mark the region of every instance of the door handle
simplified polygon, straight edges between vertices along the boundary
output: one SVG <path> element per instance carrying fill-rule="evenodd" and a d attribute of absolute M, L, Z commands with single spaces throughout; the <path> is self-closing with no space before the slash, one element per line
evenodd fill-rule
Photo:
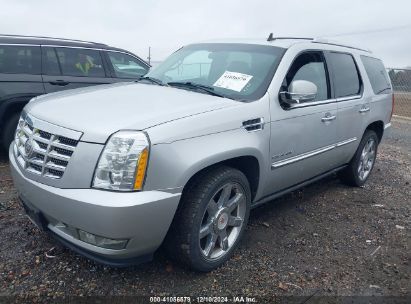
<path fill-rule="evenodd" d="M 52 85 L 65 86 L 69 84 L 69 82 L 61 80 L 58 80 L 54 81 L 50 81 L 49 83 Z"/>
<path fill-rule="evenodd" d="M 370 108 L 368 107 L 362 107 L 359 111 L 360 114 L 365 113 L 370 111 Z"/>
<path fill-rule="evenodd" d="M 327 115 L 321 119 L 323 123 L 324 122 L 328 122 L 336 119 L 336 115 L 332 115 L 328 113 L 329 114 L 325 114 Z"/>

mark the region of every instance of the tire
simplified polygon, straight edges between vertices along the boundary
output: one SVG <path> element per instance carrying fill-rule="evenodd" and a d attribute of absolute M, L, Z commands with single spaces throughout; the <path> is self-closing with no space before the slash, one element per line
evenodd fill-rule
<path fill-rule="evenodd" d="M 1 137 L 2 147 L 5 152 L 8 152 L 11 143 L 14 139 L 14 137 L 18 122 L 19 121 L 20 113 L 15 113 L 17 114 L 14 114 L 6 121 L 2 130 Z"/>
<path fill-rule="evenodd" d="M 354 156 L 347 167 L 339 173 L 340 179 L 346 184 L 352 186 L 360 187 L 364 185 L 371 173 L 374 166 L 377 154 L 379 141 L 377 134 L 371 130 L 366 130 Z"/>
<path fill-rule="evenodd" d="M 171 258 L 197 271 L 206 272 L 216 269 L 227 261 L 237 247 L 244 233 L 249 217 L 251 201 L 251 193 L 249 183 L 244 174 L 238 170 L 228 167 L 222 166 L 207 171 L 199 176 L 184 190 L 181 201 L 165 241 L 165 248 Z M 214 203 L 212 199 L 219 202 Z M 215 240 L 214 248 L 212 245 Z"/>

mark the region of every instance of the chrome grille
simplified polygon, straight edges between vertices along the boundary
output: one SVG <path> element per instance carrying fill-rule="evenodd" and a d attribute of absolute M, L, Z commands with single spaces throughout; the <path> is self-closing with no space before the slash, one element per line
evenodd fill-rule
<path fill-rule="evenodd" d="M 51 178 L 56 179 L 62 178 L 72 155 L 73 154 L 78 143 L 78 140 L 54 134 L 48 132 L 34 127 L 31 124 L 29 119 L 20 118 L 15 136 L 15 141 L 14 152 L 17 160 L 24 169 L 32 173 Z"/>

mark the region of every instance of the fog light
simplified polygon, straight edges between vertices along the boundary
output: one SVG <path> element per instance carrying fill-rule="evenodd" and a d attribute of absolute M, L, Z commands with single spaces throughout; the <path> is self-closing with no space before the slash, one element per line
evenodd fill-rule
<path fill-rule="evenodd" d="M 96 246 L 108 249 L 112 249 L 117 250 L 123 249 L 126 247 L 128 240 L 118 240 L 106 238 L 89 233 L 79 229 L 78 231 L 80 240 L 93 245 Z"/>

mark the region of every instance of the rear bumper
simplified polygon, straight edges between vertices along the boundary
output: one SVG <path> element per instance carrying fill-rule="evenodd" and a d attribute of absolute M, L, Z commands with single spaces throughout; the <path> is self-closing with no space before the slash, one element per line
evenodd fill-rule
<path fill-rule="evenodd" d="M 168 230 L 178 205 L 181 193 L 170 193 L 162 191 L 148 191 L 128 193 L 122 193 L 90 189 L 62 189 L 49 186 L 26 178 L 17 164 L 11 149 L 9 154 L 11 170 L 14 182 L 22 201 L 38 209 L 45 221 L 45 227 L 55 235 L 62 243 L 83 255 L 103 263 L 116 266 L 121 266 L 147 260 L 161 244 Z M 125 249 L 116 250 L 103 248 L 81 241 L 78 234 L 78 229 L 103 237 L 113 239 L 128 239 Z"/>

